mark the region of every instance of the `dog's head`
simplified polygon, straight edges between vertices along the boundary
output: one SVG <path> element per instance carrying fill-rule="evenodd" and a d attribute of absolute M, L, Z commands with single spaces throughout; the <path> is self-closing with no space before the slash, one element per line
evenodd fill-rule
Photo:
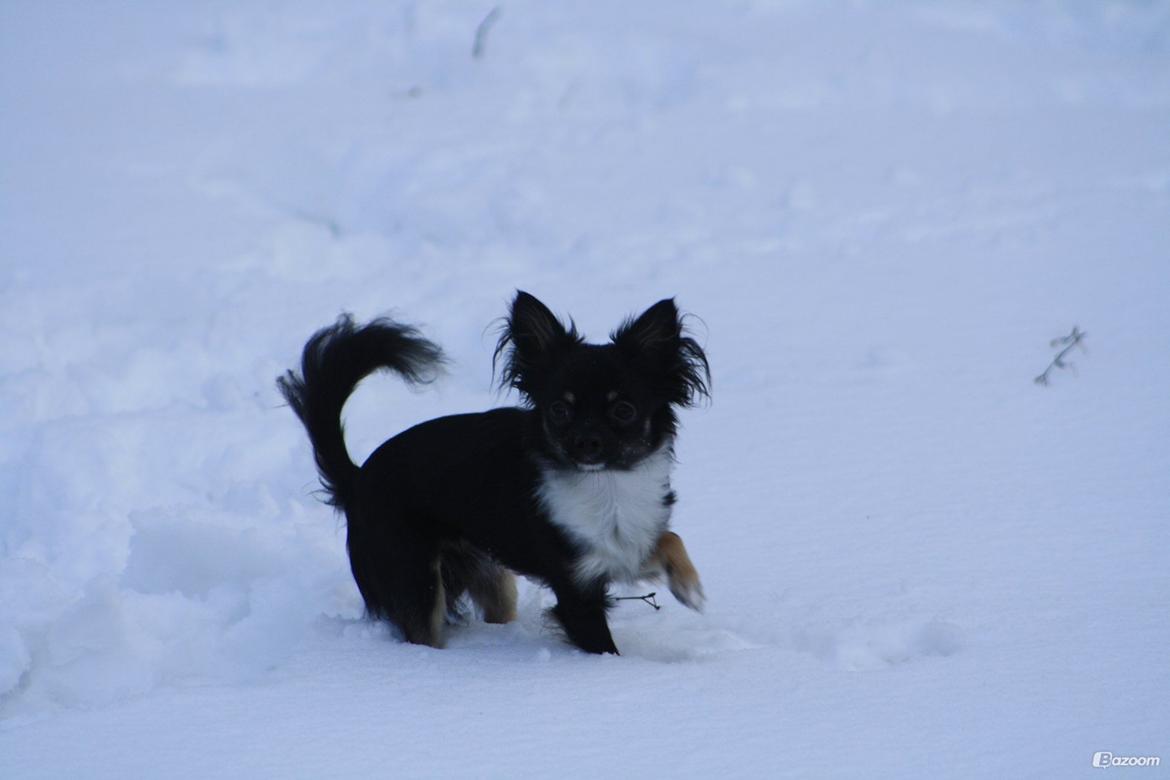
<path fill-rule="evenodd" d="M 673 408 L 689 406 L 707 395 L 710 379 L 708 362 L 702 348 L 685 331 L 674 299 L 664 299 L 617 328 L 605 344 L 588 344 L 571 323 L 567 329 L 544 304 L 523 290 L 516 295 L 496 349 L 496 359 L 503 358 L 500 385 L 515 388 L 537 414 L 544 453 L 558 466 L 589 471 L 609 468 L 628 469 L 665 445 L 669 446 L 678 425 Z"/>

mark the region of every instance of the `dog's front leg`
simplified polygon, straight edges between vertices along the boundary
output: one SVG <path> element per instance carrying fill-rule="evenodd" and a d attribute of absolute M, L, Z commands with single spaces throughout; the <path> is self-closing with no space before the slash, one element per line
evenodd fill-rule
<path fill-rule="evenodd" d="M 682 540 L 675 532 L 666 531 L 661 534 L 645 567 L 647 574 L 652 576 L 665 571 L 669 588 L 674 596 L 686 606 L 697 611 L 701 611 L 706 600 L 697 570 L 690 559 Z"/>
<path fill-rule="evenodd" d="M 581 649 L 591 653 L 602 654 L 606 653 L 619 654 L 609 629 L 606 617 L 606 610 L 608 605 L 605 588 L 594 588 L 584 592 L 573 586 L 565 585 L 554 585 L 553 590 L 557 597 L 557 603 L 552 612 L 564 630 L 568 639 Z"/>

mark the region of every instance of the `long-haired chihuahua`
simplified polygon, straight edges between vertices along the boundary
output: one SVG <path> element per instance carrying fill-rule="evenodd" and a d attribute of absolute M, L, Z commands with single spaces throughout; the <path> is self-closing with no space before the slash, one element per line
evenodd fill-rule
<path fill-rule="evenodd" d="M 570 641 L 591 653 L 618 653 L 606 620 L 609 584 L 666 576 L 672 593 L 689 608 L 701 609 L 704 593 L 681 539 L 668 528 L 675 496 L 670 483 L 678 410 L 708 395 L 710 372 L 704 351 L 686 331 L 673 299 L 663 300 L 620 325 L 603 344 L 587 343 L 574 326 L 565 327 L 535 296 L 518 291 L 494 353 L 503 386 L 517 389 L 524 405 L 443 417 L 421 423 L 385 441 L 359 468 L 348 456 L 341 419 L 342 408 L 359 381 L 376 370 L 389 369 L 410 383 L 430 382 L 445 361 L 441 350 L 411 327 L 383 318 L 358 327 L 348 315 L 312 336 L 304 348 L 300 375 L 292 371 L 278 379 L 279 389 L 308 431 L 327 501 L 345 514 L 351 569 L 370 616 L 392 622 L 410 642 L 442 647 L 444 619 L 466 592 L 488 622 L 506 622 L 516 617 L 515 571 L 551 587 L 558 601 L 552 612 Z"/>

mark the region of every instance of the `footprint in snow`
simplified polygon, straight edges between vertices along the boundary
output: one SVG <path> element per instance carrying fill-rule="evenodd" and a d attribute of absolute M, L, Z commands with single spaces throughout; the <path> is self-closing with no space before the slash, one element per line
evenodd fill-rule
<path fill-rule="evenodd" d="M 956 624 L 938 619 L 924 621 L 912 621 L 890 624 L 850 624 L 834 630 L 819 628 L 797 630 L 793 636 L 793 643 L 798 650 L 811 653 L 827 663 L 844 669 L 858 671 L 884 668 L 928 657 L 948 657 L 960 651 L 964 644 L 963 631 Z"/>

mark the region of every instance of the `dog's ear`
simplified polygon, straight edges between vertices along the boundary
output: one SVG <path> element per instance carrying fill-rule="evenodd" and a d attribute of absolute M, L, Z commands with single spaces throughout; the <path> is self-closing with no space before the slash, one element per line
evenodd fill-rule
<path fill-rule="evenodd" d="M 518 291 L 511 304 L 509 316 L 503 326 L 493 358 L 493 371 L 499 358 L 504 358 L 499 380 L 500 387 L 513 387 L 530 397 L 538 377 L 548 374 L 564 350 L 582 340 L 573 325 L 567 329 L 543 303 L 527 292 Z"/>
<path fill-rule="evenodd" d="M 667 298 L 656 303 L 636 318 L 628 319 L 611 336 L 613 343 L 632 360 L 647 366 L 655 375 L 659 389 L 670 403 L 688 407 L 702 397 L 709 397 L 710 373 L 708 361 L 703 350 L 697 342 L 687 334 L 682 318 L 673 298 Z"/>
<path fill-rule="evenodd" d="M 611 336 L 613 342 L 620 348 L 627 351 L 636 351 L 646 354 L 674 350 L 682 328 L 677 307 L 672 297 L 657 302 L 635 319 L 629 319 L 618 328 Z"/>
<path fill-rule="evenodd" d="M 550 310 L 539 299 L 524 291 L 518 291 L 512 303 L 508 326 L 515 351 L 527 359 L 534 360 L 553 351 L 563 345 L 568 336 L 568 332 Z"/>

